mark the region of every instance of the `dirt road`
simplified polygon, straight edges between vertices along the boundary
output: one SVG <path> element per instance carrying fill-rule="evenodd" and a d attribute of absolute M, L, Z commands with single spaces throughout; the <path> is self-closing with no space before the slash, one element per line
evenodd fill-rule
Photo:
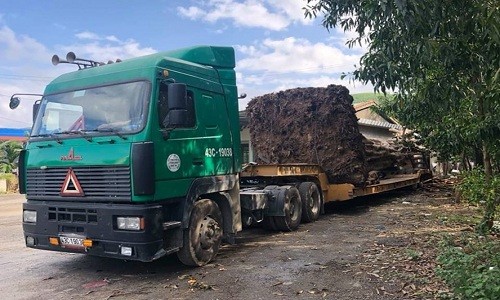
<path fill-rule="evenodd" d="M 245 231 L 235 245 L 223 247 L 215 262 L 201 268 L 188 268 L 179 264 L 175 255 L 150 263 L 143 263 L 100 258 L 81 255 L 35 250 L 24 247 L 21 219 L 23 197 L 18 195 L 0 195 L 0 279 L 0 298 L 5 299 L 257 299 L 401 299 L 403 294 L 391 291 L 391 282 L 384 283 L 378 269 L 366 268 L 367 259 L 373 259 L 369 251 L 375 244 L 381 247 L 390 246 L 395 243 L 406 248 L 405 232 L 400 230 L 405 226 L 405 214 L 426 211 L 433 208 L 425 203 L 426 196 L 417 192 L 401 191 L 381 196 L 362 199 L 348 205 L 328 207 L 326 213 L 315 223 L 301 225 L 298 231 L 290 233 L 266 232 L 258 228 Z M 384 265 L 388 268 L 392 262 L 381 259 Z M 393 232 L 400 232 L 397 239 L 391 238 Z"/>

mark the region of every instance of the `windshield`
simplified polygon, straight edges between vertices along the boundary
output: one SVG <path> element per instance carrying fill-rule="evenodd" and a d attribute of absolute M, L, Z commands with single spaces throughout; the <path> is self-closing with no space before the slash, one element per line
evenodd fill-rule
<path fill-rule="evenodd" d="M 42 136 L 54 134 L 68 134 L 74 132 L 105 132 L 128 133 L 141 131 L 146 118 L 145 113 L 149 86 L 147 82 L 141 81 L 84 89 L 43 97 L 31 136 Z"/>

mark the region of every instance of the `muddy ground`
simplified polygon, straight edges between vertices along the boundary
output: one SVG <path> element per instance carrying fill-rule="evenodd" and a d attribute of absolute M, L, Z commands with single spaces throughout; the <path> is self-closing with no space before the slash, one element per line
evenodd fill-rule
<path fill-rule="evenodd" d="M 21 224 L 21 204 L 24 198 L 19 195 L 0 195 L 0 299 L 291 299 L 432 299 L 447 290 L 434 274 L 436 248 L 443 234 L 469 230 L 474 222 L 475 209 L 453 203 L 452 193 L 448 188 L 432 186 L 420 191 L 399 191 L 375 197 L 362 198 L 343 205 L 328 206 L 325 214 L 315 223 L 301 225 L 297 232 L 285 233 L 267 232 L 257 228 L 244 231 L 236 245 L 223 246 L 215 262 L 201 268 L 190 268 L 180 265 L 175 256 L 170 256 L 151 263 L 143 263 L 29 249 L 24 247 Z"/>

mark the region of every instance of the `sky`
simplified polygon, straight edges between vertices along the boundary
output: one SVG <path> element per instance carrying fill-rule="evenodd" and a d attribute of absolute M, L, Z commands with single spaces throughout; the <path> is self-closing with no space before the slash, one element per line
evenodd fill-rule
<path fill-rule="evenodd" d="M 46 85 L 58 75 L 75 70 L 75 65 L 61 64 L 54 67 L 51 62 L 52 55 L 56 54 L 63 59 L 68 51 L 73 51 L 78 57 L 104 61 L 129 58 L 196 45 L 232 46 L 235 50 L 238 93 L 247 93 L 247 98 L 240 101 L 239 106 L 241 111 L 252 98 L 264 94 L 297 87 L 324 87 L 330 84 L 340 84 L 348 87 L 351 93 L 372 92 L 374 87 L 339 79 L 343 72 L 353 72 L 366 48 L 348 48 L 344 43 L 354 36 L 339 29 L 327 30 L 321 26 L 320 19 L 306 19 L 302 8 L 307 4 L 304 0 L 158 0 L 143 1 L 93 0 L 79 1 L 0 0 L 0 127 L 23 128 L 31 126 L 33 97 L 22 97 L 21 105 L 15 110 L 10 110 L 8 106 L 11 95 L 15 93 L 43 93 Z"/>

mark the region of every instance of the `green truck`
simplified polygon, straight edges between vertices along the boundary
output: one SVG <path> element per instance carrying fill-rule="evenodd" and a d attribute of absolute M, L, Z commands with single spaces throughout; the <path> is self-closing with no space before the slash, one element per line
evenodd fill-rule
<path fill-rule="evenodd" d="M 59 76 L 47 86 L 41 100 L 34 103 L 32 131 L 19 159 L 19 189 L 28 199 L 23 205 L 23 229 L 27 248 L 82 253 L 99 256 L 149 262 L 174 252 L 185 265 L 200 266 L 211 261 L 216 255 L 222 242 L 234 243 L 236 234 L 245 226 L 260 223 L 271 230 L 295 230 L 301 222 L 311 222 L 317 219 L 325 202 L 342 200 L 419 183 L 423 177 L 421 171 L 372 188 L 358 189 L 349 184 L 335 185 L 329 184 L 320 166 L 300 164 L 275 166 L 251 166 L 241 169 L 240 132 L 234 49 L 230 47 L 198 46 L 106 64 L 78 58 L 70 52 L 64 62 L 54 55 L 53 63 L 72 63 L 78 65 L 79 70 Z M 12 97 L 10 105 L 14 109 L 19 103 L 18 97 Z"/>

